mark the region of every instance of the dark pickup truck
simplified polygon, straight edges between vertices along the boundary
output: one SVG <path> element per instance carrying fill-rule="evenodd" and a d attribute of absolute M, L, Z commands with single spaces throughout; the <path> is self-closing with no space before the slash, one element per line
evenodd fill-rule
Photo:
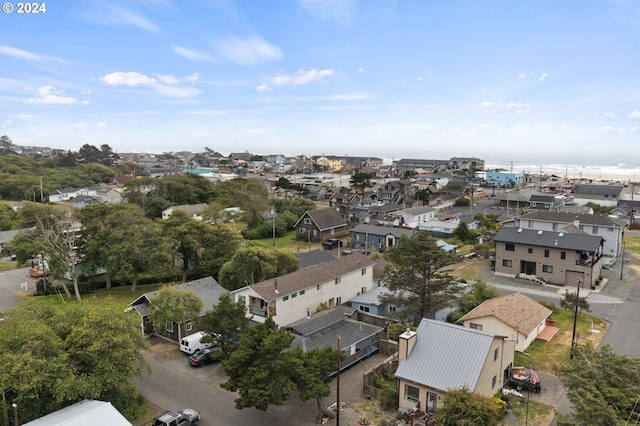
<path fill-rule="evenodd" d="M 343 243 L 340 239 L 336 238 L 332 238 L 323 242 L 322 245 L 324 250 L 331 250 L 337 248 L 342 247 Z"/>
<path fill-rule="evenodd" d="M 153 418 L 152 426 L 194 426 L 200 421 L 200 413 L 193 409 L 188 408 L 178 411 L 166 411 Z"/>
<path fill-rule="evenodd" d="M 526 391 L 532 391 L 539 392 L 541 387 L 539 377 L 535 381 L 531 376 L 531 371 L 522 367 L 514 367 L 512 373 L 512 374 L 507 383 L 508 386 L 515 389 L 519 391 L 525 390 Z"/>

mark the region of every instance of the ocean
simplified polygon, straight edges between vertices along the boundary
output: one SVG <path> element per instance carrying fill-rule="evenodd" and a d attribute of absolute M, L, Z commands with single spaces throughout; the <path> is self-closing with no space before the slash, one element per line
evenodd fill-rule
<path fill-rule="evenodd" d="M 497 163 L 485 162 L 485 170 L 490 170 L 501 169 L 507 171 L 530 173 L 533 174 L 554 175 L 560 178 L 578 179 L 582 177 L 600 180 L 612 180 L 635 181 L 640 180 L 640 165 L 632 164 L 568 164 L 557 163 L 537 164 L 515 161 L 511 163 Z"/>

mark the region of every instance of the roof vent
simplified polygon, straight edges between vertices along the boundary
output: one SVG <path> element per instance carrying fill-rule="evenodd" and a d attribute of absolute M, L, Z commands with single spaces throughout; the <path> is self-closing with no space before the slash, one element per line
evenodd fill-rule
<path fill-rule="evenodd" d="M 541 230 L 540 230 L 536 233 L 539 235 L 540 235 L 544 232 Z"/>
<path fill-rule="evenodd" d="M 520 228 L 516 231 L 519 233 L 520 233 L 524 230 L 521 228 Z"/>
<path fill-rule="evenodd" d="M 563 237 L 564 236 L 564 232 L 560 232 L 559 235 L 559 237 Z"/>
<path fill-rule="evenodd" d="M 556 239 L 554 243 L 554 245 L 556 245 L 557 246 L 558 244 L 558 240 Z"/>

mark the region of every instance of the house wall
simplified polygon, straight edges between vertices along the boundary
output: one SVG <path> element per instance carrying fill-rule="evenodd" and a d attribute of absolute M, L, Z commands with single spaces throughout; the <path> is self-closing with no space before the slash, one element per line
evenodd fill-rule
<path fill-rule="evenodd" d="M 300 294 L 300 290 L 295 292 L 296 296 L 292 297 L 294 293 L 282 294 L 276 299 L 269 302 L 268 308 L 275 308 L 276 314 L 272 318 L 277 325 L 281 327 L 303 318 L 316 309 L 320 303 L 324 302 L 334 306 L 346 303 L 352 298 L 362 294 L 362 290 L 368 291 L 376 287 L 372 276 L 373 269 L 371 265 L 367 267 L 342 275 L 338 284 L 333 280 L 312 285 L 303 289 L 304 294 Z M 250 296 L 259 297 L 256 292 L 246 287 L 233 292 L 235 302 L 239 301 L 241 296 L 245 296 L 245 304 L 250 307 Z M 264 322 L 266 317 L 253 314 L 253 321 Z M 362 269 L 366 270 L 364 275 Z M 251 316 L 250 311 L 247 316 Z"/>
<path fill-rule="evenodd" d="M 514 361 L 514 342 L 497 336 L 493 340 L 492 344 L 484 364 L 476 387 L 473 391 L 490 398 L 499 390 L 503 387 L 505 370 L 511 367 Z"/>
<path fill-rule="evenodd" d="M 528 347 L 536 338 L 539 333 L 543 330 L 546 324 L 544 320 L 527 336 L 519 332 L 514 328 L 493 316 L 485 316 L 487 317 L 477 318 L 470 320 L 465 320 L 462 325 L 467 328 L 471 328 L 471 324 L 477 324 L 482 326 L 481 330 L 487 332 L 498 335 L 507 337 L 508 340 L 514 342 L 514 350 L 520 352 L 524 352 Z M 513 321 L 518 322 L 518 318 L 514 318 Z M 522 320 L 527 315 L 525 311 Z"/>
<path fill-rule="evenodd" d="M 612 207 L 616 207 L 618 199 L 614 196 L 608 196 L 606 197 L 601 195 L 583 194 L 574 194 L 573 199 L 575 204 L 581 205 L 585 205 L 590 202 L 603 206 Z"/>
<path fill-rule="evenodd" d="M 514 244 L 514 251 L 506 251 L 506 243 L 496 241 L 496 252 L 495 273 L 499 275 L 510 276 L 515 276 L 521 273 L 521 262 L 524 261 L 536 263 L 535 277 L 546 279 L 548 283 L 563 284 L 574 284 L 574 280 L 569 281 L 569 277 L 573 277 L 577 274 L 583 277 L 584 284 L 595 284 L 595 280 L 599 277 L 602 265 L 601 261 L 597 262 L 593 267 L 589 266 L 575 264 L 578 258 L 578 254 L 576 250 L 561 249 L 553 247 L 549 247 L 533 246 L 521 244 Z M 552 267 L 551 272 L 543 272 L 543 266 L 548 266 Z M 566 259 L 561 259 L 561 252 L 566 252 Z M 511 266 L 505 266 L 504 261 L 511 261 Z M 544 256 L 545 250 L 549 250 L 549 257 Z M 532 253 L 527 252 L 531 249 Z"/>
<path fill-rule="evenodd" d="M 407 410 L 410 410 L 416 406 L 418 402 L 407 398 L 406 391 L 406 385 L 408 385 L 419 389 L 419 405 L 424 412 L 426 407 L 431 407 L 427 404 L 430 397 L 433 405 L 435 402 L 435 410 L 428 410 L 431 412 L 436 412 L 439 406 L 443 403 L 446 396 L 446 392 L 438 391 L 406 380 L 398 379 L 399 408 Z"/>

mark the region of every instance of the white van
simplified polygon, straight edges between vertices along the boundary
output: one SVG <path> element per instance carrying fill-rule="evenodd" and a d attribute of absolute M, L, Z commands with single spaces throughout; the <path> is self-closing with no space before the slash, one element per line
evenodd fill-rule
<path fill-rule="evenodd" d="M 209 348 L 213 346 L 213 342 L 202 343 L 201 340 L 205 335 L 205 333 L 201 331 L 190 335 L 183 337 L 180 342 L 180 349 L 181 351 L 190 355 L 196 351 L 205 348 Z"/>

